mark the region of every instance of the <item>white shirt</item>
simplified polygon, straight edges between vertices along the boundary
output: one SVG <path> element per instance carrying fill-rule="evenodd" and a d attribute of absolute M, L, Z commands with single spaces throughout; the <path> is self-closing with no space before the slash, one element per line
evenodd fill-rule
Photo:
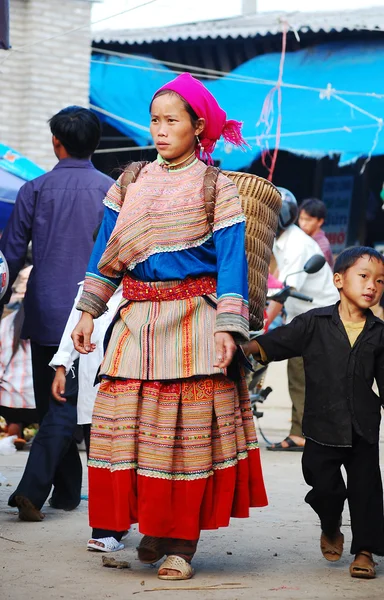
<path fill-rule="evenodd" d="M 316 254 L 323 254 L 318 244 L 296 225 L 290 225 L 275 241 L 273 251 L 276 260 L 279 273 L 279 280 L 283 282 L 287 279 L 287 285 L 294 287 L 299 292 L 313 298 L 313 303 L 306 302 L 292 298 L 288 298 L 285 304 L 287 316 L 287 323 L 291 322 L 294 317 L 312 309 L 335 304 L 339 299 L 339 294 L 333 283 L 333 275 L 330 267 L 327 262 L 319 272 L 311 275 L 302 272 L 288 277 L 289 274 L 302 270 L 307 260 Z"/>
<path fill-rule="evenodd" d="M 79 289 L 63 333 L 58 350 L 48 365 L 55 369 L 60 365 L 64 366 L 67 375 L 75 360 L 79 357 L 79 364 L 78 383 L 79 387 L 78 394 L 77 412 L 78 416 L 78 424 L 88 424 L 92 422 L 92 415 L 94 405 L 99 385 L 94 386 L 95 376 L 104 356 L 103 343 L 106 331 L 112 320 L 115 315 L 122 298 L 122 286 L 119 287 L 108 302 L 107 306 L 109 310 L 97 319 L 94 320 L 94 331 L 91 338 L 91 342 L 96 344 L 96 349 L 87 355 L 79 354 L 74 348 L 71 337 L 71 333 L 78 323 L 82 313 L 75 308 L 83 291 L 83 281 L 79 285 Z"/>

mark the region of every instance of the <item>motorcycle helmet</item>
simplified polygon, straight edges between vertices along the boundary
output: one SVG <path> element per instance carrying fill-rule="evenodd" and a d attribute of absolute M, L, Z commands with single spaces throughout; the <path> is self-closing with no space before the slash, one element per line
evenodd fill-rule
<path fill-rule="evenodd" d="M 282 198 L 282 204 L 279 215 L 278 222 L 278 230 L 284 230 L 286 229 L 297 220 L 298 214 L 298 207 L 296 199 L 294 195 L 288 189 L 281 187 L 277 187 L 280 193 Z"/>

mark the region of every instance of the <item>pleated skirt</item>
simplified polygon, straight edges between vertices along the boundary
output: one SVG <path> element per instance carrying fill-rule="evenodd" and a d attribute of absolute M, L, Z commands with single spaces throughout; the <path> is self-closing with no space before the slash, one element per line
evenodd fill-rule
<path fill-rule="evenodd" d="M 256 433 L 245 379 L 235 383 L 222 374 L 171 381 L 154 381 L 102 379 L 95 406 L 92 427 L 89 466 L 89 504 L 90 526 L 122 532 L 136 522 L 141 533 L 152 536 L 197 540 L 202 530 L 228 526 L 231 517 L 248 518 L 250 507 L 261 507 L 267 504 Z"/>

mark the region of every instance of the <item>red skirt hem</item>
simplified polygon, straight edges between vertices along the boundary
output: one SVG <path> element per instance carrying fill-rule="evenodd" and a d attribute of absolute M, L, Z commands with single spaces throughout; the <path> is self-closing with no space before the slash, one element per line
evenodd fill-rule
<path fill-rule="evenodd" d="M 192 480 L 175 480 L 138 475 L 134 469 L 117 470 L 112 472 L 108 469 L 89 467 L 89 507 L 90 525 L 95 528 L 109 529 L 113 531 L 122 531 L 129 528 L 132 524 L 138 523 L 140 532 L 146 535 L 184 539 L 198 539 L 201 530 L 212 530 L 228 526 L 231 517 L 240 518 L 248 518 L 250 507 L 262 507 L 268 504 L 262 473 L 259 449 L 249 450 L 247 458 L 238 461 L 237 465 L 215 470 L 211 477 Z"/>

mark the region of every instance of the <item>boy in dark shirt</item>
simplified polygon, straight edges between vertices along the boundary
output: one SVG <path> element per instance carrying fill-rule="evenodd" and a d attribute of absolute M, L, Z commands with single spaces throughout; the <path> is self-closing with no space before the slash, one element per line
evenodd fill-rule
<path fill-rule="evenodd" d="M 303 356 L 306 379 L 306 395 L 303 422 L 303 434 L 306 440 L 302 463 L 305 482 L 312 487 L 305 499 L 319 516 L 322 530 L 320 544 L 323 555 L 328 561 L 337 561 L 342 556 L 344 537 L 340 530 L 344 501 L 348 500 L 351 520 L 352 538 L 351 553 L 356 555 L 350 567 L 350 576 L 369 579 L 375 578 L 375 565 L 371 553 L 384 556 L 383 490 L 379 462 L 379 434 L 381 406 L 384 399 L 384 322 L 373 315 L 370 308 L 379 301 L 384 290 L 384 257 L 375 250 L 367 247 L 355 247 L 346 250 L 337 258 L 334 271 L 334 282 L 340 293 L 340 302 L 333 306 L 311 310 L 298 316 L 287 326 L 278 328 L 246 344 L 245 351 L 263 362 L 286 359 L 297 356 Z M 343 464 L 347 474 L 347 486 L 340 471 Z M 375 379 L 380 397 L 371 389 Z"/>

